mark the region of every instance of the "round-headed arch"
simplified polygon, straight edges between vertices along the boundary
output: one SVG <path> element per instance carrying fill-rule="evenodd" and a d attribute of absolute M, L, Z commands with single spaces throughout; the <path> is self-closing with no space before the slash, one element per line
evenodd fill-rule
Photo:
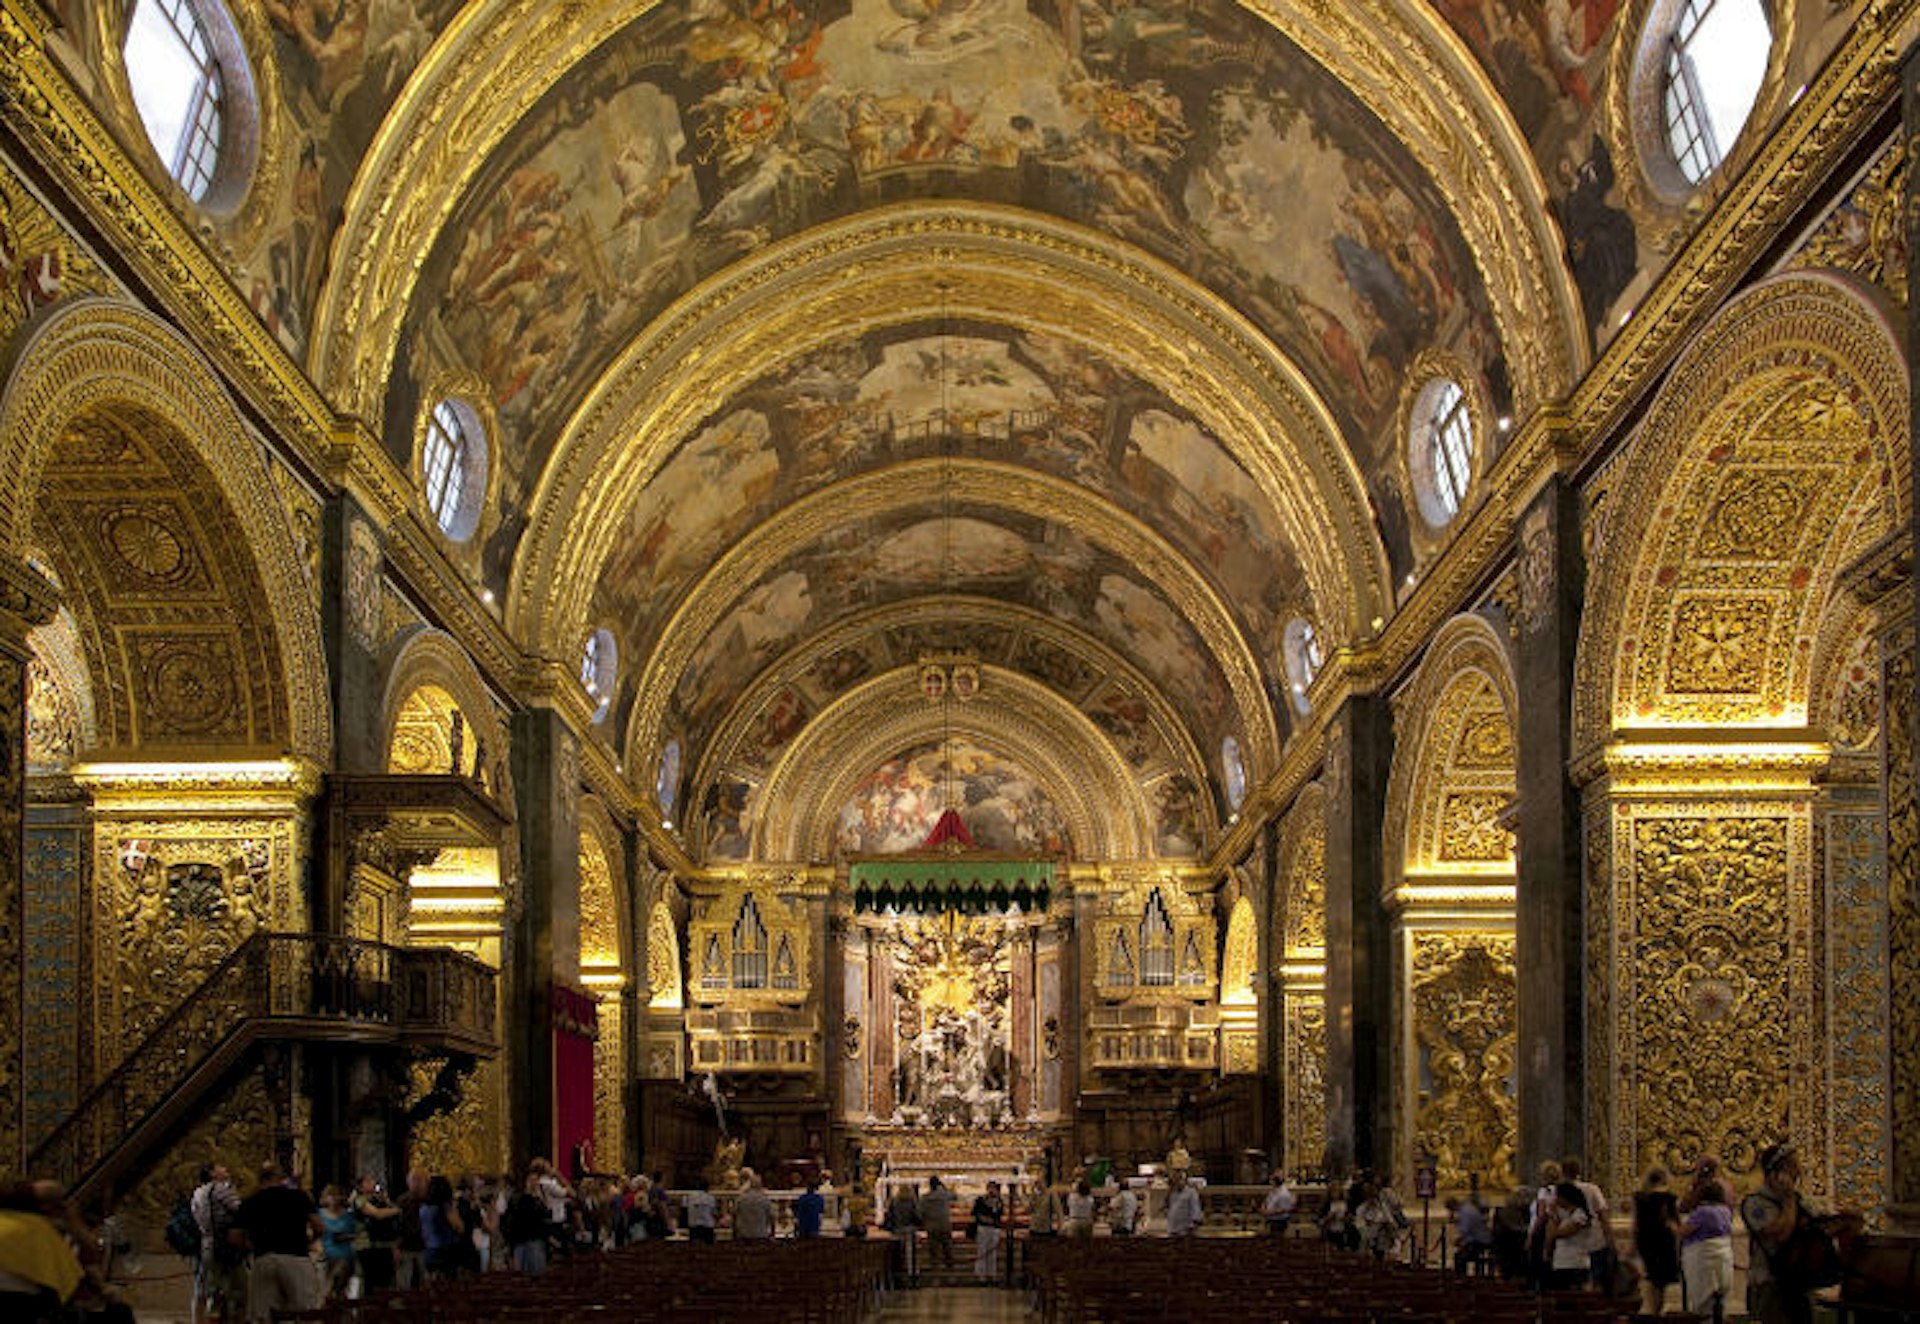
<path fill-rule="evenodd" d="M 1075 526 L 1091 540 L 1135 566 L 1183 612 L 1223 677 L 1247 743 L 1250 766 L 1271 769 L 1278 759 L 1279 736 L 1251 643 L 1242 637 L 1228 609 L 1201 576 L 1156 533 L 1130 515 L 1092 497 L 1071 484 L 1016 466 L 981 461 L 936 459 L 909 462 L 842 481 L 794 504 L 761 526 L 754 537 L 737 544 L 708 573 L 675 612 L 641 674 L 627 734 L 630 753 L 653 748 L 674 691 L 711 632 L 747 590 L 826 530 L 873 511 L 950 499 L 959 507 L 998 509 L 1042 519 L 1059 519 L 1063 510 L 1074 509 Z"/>
<path fill-rule="evenodd" d="M 1583 757 L 1623 729 L 1702 726 L 1795 727 L 1807 721 L 1818 632 L 1838 575 L 1876 539 L 1905 524 L 1912 509 L 1906 356 L 1895 328 L 1871 296 L 1839 274 L 1792 272 L 1761 282 L 1728 303 L 1691 344 L 1664 384 L 1626 457 L 1590 582 L 1576 664 L 1575 749 Z"/>
<path fill-rule="evenodd" d="M 1053 691 L 1023 675 L 994 668 L 984 670 L 980 696 L 966 705 L 929 703 L 921 692 L 915 667 L 890 671 L 852 690 L 825 711 L 775 765 L 757 800 L 771 811 L 755 826 L 753 858 L 770 861 L 826 860 L 834 853 L 838 813 L 863 777 L 900 752 L 923 743 L 961 738 L 1001 752 L 1033 775 L 1060 809 L 1077 859 L 1132 860 L 1152 856 L 1152 811 L 1116 749 L 1091 721 Z"/>
<path fill-rule="evenodd" d="M 1502 821 L 1515 792 L 1517 698 L 1508 643 L 1484 616 L 1469 612 L 1449 620 L 1436 635 L 1410 685 L 1396 700 L 1396 741 L 1384 816 L 1388 879 L 1425 872 L 1512 873 L 1511 839 Z"/>
<path fill-rule="evenodd" d="M 620 540 L 624 517 L 646 484 L 737 390 L 834 341 L 880 327 L 959 319 L 1041 333 L 1088 347 L 1178 404 L 1240 464 L 1272 508 L 1275 525 L 1295 551 L 1332 643 L 1356 639 L 1392 599 L 1388 570 L 1363 479 L 1327 408 L 1294 366 L 1276 354 L 1245 319 L 1174 271 L 1090 230 L 1000 207 L 948 204 L 903 206 L 866 213 L 769 248 L 679 302 L 621 353 L 575 412 L 536 489 L 507 596 L 509 626 L 526 641 L 570 641 L 585 632 L 593 583 Z"/>
<path fill-rule="evenodd" d="M 274 682 L 284 689 L 287 730 L 274 733 L 289 752 L 326 767 L 333 749 L 327 680 L 318 614 L 305 567 L 250 430 L 203 357 L 171 327 L 145 311 L 109 299 L 84 298 L 64 304 L 51 311 L 18 355 L 4 389 L 5 408 L 0 414 L 0 550 L 24 558 L 32 548 L 34 517 L 45 471 L 56 446 L 78 423 L 106 412 L 133 410 L 166 425 L 207 472 L 228 509 L 241 514 L 241 537 L 270 616 L 269 629 L 278 653 Z"/>

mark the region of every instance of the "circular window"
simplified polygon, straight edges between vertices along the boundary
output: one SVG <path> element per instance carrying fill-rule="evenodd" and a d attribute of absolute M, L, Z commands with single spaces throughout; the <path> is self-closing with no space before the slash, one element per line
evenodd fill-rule
<path fill-rule="evenodd" d="M 1425 520 L 1436 528 L 1450 522 L 1459 511 L 1471 483 L 1475 441 L 1472 413 L 1466 391 L 1456 380 L 1440 377 L 1426 384 L 1415 398 L 1409 426 L 1409 457 L 1417 503 Z"/>
<path fill-rule="evenodd" d="M 476 530 L 486 478 L 487 450 L 485 431 L 476 412 L 461 400 L 447 398 L 436 404 L 427 417 L 421 451 L 421 478 L 428 507 L 443 532 L 454 541 L 466 541 Z"/>
<path fill-rule="evenodd" d="M 1661 102 L 1666 142 L 1674 162 L 1690 184 L 1698 185 L 1720 166 L 1750 115 L 1763 85 L 1774 37 L 1763 0 L 1683 0 L 1665 36 Z"/>
<path fill-rule="evenodd" d="M 244 195 L 252 164 L 257 116 L 244 49 L 230 17 L 216 0 L 135 0 L 121 49 L 130 92 L 149 141 L 171 177 L 193 201 L 213 211 L 231 211 Z"/>
<path fill-rule="evenodd" d="M 1228 735 L 1221 740 L 1221 759 L 1225 792 L 1229 808 L 1237 811 L 1245 799 L 1247 784 L 1245 768 L 1239 744 L 1234 736 Z"/>
<path fill-rule="evenodd" d="M 656 779 L 656 800 L 663 818 L 663 826 L 671 829 L 671 818 L 675 809 L 682 767 L 682 753 L 679 741 L 675 739 L 668 741 L 662 752 Z"/>
<path fill-rule="evenodd" d="M 589 635 L 583 648 L 580 676 L 583 687 L 596 704 L 592 720 L 597 723 L 604 720 L 611 707 L 617 676 L 617 646 L 613 635 L 608 629 L 597 629 Z"/>
<path fill-rule="evenodd" d="M 1289 682 L 1290 699 L 1296 710 L 1304 717 L 1311 709 L 1306 693 L 1322 668 L 1323 660 L 1321 645 L 1313 625 L 1304 618 L 1295 616 L 1284 628 L 1282 642 L 1283 663 Z"/>

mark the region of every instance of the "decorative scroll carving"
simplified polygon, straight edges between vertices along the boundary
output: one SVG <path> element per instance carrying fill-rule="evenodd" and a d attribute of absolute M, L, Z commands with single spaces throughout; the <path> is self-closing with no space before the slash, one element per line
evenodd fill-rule
<path fill-rule="evenodd" d="M 299 927 L 293 904 L 294 826 L 284 818 L 211 822 L 102 820 L 97 823 L 94 868 L 101 909 L 95 918 L 96 969 L 109 974 L 110 986 L 102 990 L 102 1021 L 96 1039 L 99 1070 L 112 1065 L 245 939 L 261 929 Z"/>
<path fill-rule="evenodd" d="M 1834 812 L 1825 819 L 1827 923 L 1830 946 L 1829 974 L 1832 1088 L 1829 1112 L 1833 1155 L 1833 1197 L 1838 1207 L 1864 1210 L 1882 1206 L 1888 1196 L 1888 1075 L 1890 990 L 1888 983 L 1886 854 L 1878 814 Z"/>
<path fill-rule="evenodd" d="M 1506 793 L 1449 793 L 1442 802 L 1438 859 L 1450 862 L 1506 862 L 1513 858 L 1513 836 L 1504 821 L 1512 797 Z"/>
<path fill-rule="evenodd" d="M 1915 639 L 1911 625 L 1892 632 L 1885 643 L 1883 681 L 1886 698 L 1885 785 L 1887 812 L 1887 875 L 1889 911 L 1889 986 L 1905 990 L 1920 988 L 1920 791 L 1915 778 Z M 1920 999 L 1901 997 L 1893 999 L 1890 1043 L 1893 1201 L 1920 1202 Z"/>
<path fill-rule="evenodd" d="M 597 1018 L 598 1034 L 593 1047 L 593 1069 L 595 1110 L 594 1165 L 600 1171 L 623 1171 L 625 1146 L 626 1027 L 621 996 L 617 993 L 600 998 Z"/>
<path fill-rule="evenodd" d="M 1825 267 L 1848 271 L 1883 289 L 1901 308 L 1908 303 L 1908 264 L 1906 224 L 1902 202 L 1906 195 L 1910 158 L 1904 138 L 1896 134 L 1883 148 L 1867 173 L 1788 264 L 1796 268 Z"/>
<path fill-rule="evenodd" d="M 1277 945 L 1286 960 L 1323 959 L 1325 939 L 1325 851 L 1324 816 L 1320 808 L 1323 797 L 1317 787 L 1310 787 L 1289 813 L 1282 828 L 1282 875 L 1284 890 L 1281 942 Z"/>
<path fill-rule="evenodd" d="M 1256 923 L 1250 899 L 1244 896 L 1236 900 L 1230 913 L 1222 960 L 1221 989 L 1220 998 L 1222 1005 L 1251 1005 L 1257 1000 L 1254 983 L 1258 968 Z"/>
<path fill-rule="evenodd" d="M 583 968 L 621 969 L 623 963 L 618 904 L 613 873 L 606 853 L 595 834 L 582 832 L 579 853 L 580 963 Z"/>
<path fill-rule="evenodd" d="M 144 1227 L 162 1227 L 174 1203 L 198 1183 L 198 1168 L 208 1162 L 223 1162 L 237 1175 L 253 1172 L 262 1162 L 279 1160 L 275 1133 L 281 1130 L 266 1069 L 256 1067 L 237 1080 L 224 1096 L 197 1110 L 190 1125 L 162 1158 L 148 1169 L 137 1185 L 116 1203 L 122 1219 Z"/>
<path fill-rule="evenodd" d="M 500 1105 L 504 1067 L 497 1060 L 418 1058 L 410 1066 L 409 1114 L 414 1119 L 409 1156 L 409 1167 L 438 1173 L 474 1173 L 500 1170 L 504 1136 L 503 1116 Z"/>
<path fill-rule="evenodd" d="M 677 1011 L 684 1006 L 684 999 L 678 931 L 670 908 L 665 901 L 656 902 L 650 916 L 647 938 L 647 965 L 650 1008 Z"/>
<path fill-rule="evenodd" d="M 79 246 L 42 205 L 24 187 L 5 163 L 0 161 L 0 252 L 4 253 L 9 280 L 0 287 L 0 344 L 10 341 L 16 331 L 36 312 L 62 298 L 117 292 L 113 283 L 85 249 Z"/>
<path fill-rule="evenodd" d="M 1879 314 L 1836 281 L 1798 273 L 1769 280 L 1739 297 L 1701 334 L 1668 380 L 1607 499 L 1607 547 L 1597 559 L 1581 630 L 1575 731 L 1582 751 L 1594 750 L 1618 728 L 1661 723 L 1795 723 L 1807 720 L 1818 632 L 1838 569 L 1869 541 L 1902 522 L 1907 493 L 1905 360 Z"/>
<path fill-rule="evenodd" d="M 1728 813 L 1724 816 L 1644 817 L 1632 822 L 1629 836 L 1631 895 L 1622 899 L 1631 914 L 1620 969 L 1632 1002 L 1623 1006 L 1616 1049 L 1633 1064 L 1625 1078 L 1634 1081 L 1634 1166 L 1683 1170 L 1699 1152 L 1714 1152 L 1737 1175 L 1754 1171 L 1760 1147 L 1788 1133 L 1788 1095 L 1795 1050 L 1790 994 L 1789 819 Z"/>
<path fill-rule="evenodd" d="M 1485 1189 L 1508 1189 L 1513 1183 L 1519 1107 L 1514 1091 L 1517 1043 L 1515 941 L 1511 935 L 1421 931 L 1413 935 L 1413 962 L 1410 1009 L 1421 1067 L 1415 1102 L 1414 1141 L 1418 1150 L 1434 1157 L 1442 1187 L 1464 1189 L 1473 1173 Z"/>
<path fill-rule="evenodd" d="M 1286 995 L 1284 1096 L 1286 1168 L 1298 1177 L 1305 1174 L 1324 1174 L 1327 1141 L 1325 1066 L 1326 1025 L 1323 999 L 1319 993 L 1289 990 Z"/>
<path fill-rule="evenodd" d="M 79 726 L 75 704 L 46 663 L 37 655 L 28 661 L 26 680 L 26 758 L 30 768 L 60 768 L 71 762 L 77 751 Z"/>

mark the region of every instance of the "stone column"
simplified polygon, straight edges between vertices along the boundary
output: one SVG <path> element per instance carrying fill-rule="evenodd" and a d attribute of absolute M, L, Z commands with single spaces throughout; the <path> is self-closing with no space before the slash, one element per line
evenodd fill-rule
<path fill-rule="evenodd" d="M 504 996 L 519 1015 L 507 1019 L 510 1078 L 518 1084 L 511 1109 L 510 1149 L 513 1166 L 519 1170 L 534 1156 L 546 1156 L 563 1165 L 567 1156 L 550 1154 L 555 1136 L 553 984 L 578 984 L 579 914 L 578 824 L 579 758 L 575 737 L 552 709 L 529 709 L 514 714 L 511 731 L 520 849 L 520 907 L 515 922 Z"/>
<path fill-rule="evenodd" d="M 1520 520 L 1518 556 L 1520 595 L 1515 678 L 1521 720 L 1516 723 L 1517 787 L 1516 942 L 1519 1126 L 1517 1169 L 1524 1180 L 1543 1160 L 1580 1152 L 1584 1135 L 1582 982 L 1583 900 L 1579 799 L 1569 775 L 1574 673 L 1583 578 L 1578 493 L 1557 477 L 1537 495 Z"/>
<path fill-rule="evenodd" d="M 1326 802 L 1325 871 L 1327 922 L 1326 947 L 1326 1078 L 1328 1163 L 1335 1172 L 1388 1163 L 1392 1155 L 1391 1044 L 1391 925 L 1379 898 L 1384 876 L 1382 836 L 1386 791 L 1392 755 L 1390 713 L 1384 701 L 1372 695 L 1350 697 L 1328 728 L 1325 761 Z"/>
<path fill-rule="evenodd" d="M 9 556 L 0 556 L 0 971 L 5 971 L 6 987 L 0 991 L 0 1164 L 20 1171 L 24 1160 L 23 1061 L 28 953 L 24 943 L 24 881 L 26 765 L 26 670 L 30 651 L 28 632 L 52 619 L 57 603 L 57 592 L 35 569 Z"/>

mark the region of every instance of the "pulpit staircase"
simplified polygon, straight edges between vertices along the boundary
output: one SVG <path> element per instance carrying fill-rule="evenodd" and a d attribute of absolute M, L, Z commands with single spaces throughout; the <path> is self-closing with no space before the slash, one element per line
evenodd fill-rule
<path fill-rule="evenodd" d="M 61 1181 L 81 1207 L 108 1204 L 120 1178 L 138 1170 L 204 1106 L 251 1050 L 274 1042 L 329 1042 L 404 1047 L 428 1054 L 486 1057 L 496 1052 L 494 971 L 472 957 L 446 949 L 402 948 L 341 937 L 311 934 L 258 933 L 240 945 L 101 1080 L 28 1156 L 27 1172 Z"/>

